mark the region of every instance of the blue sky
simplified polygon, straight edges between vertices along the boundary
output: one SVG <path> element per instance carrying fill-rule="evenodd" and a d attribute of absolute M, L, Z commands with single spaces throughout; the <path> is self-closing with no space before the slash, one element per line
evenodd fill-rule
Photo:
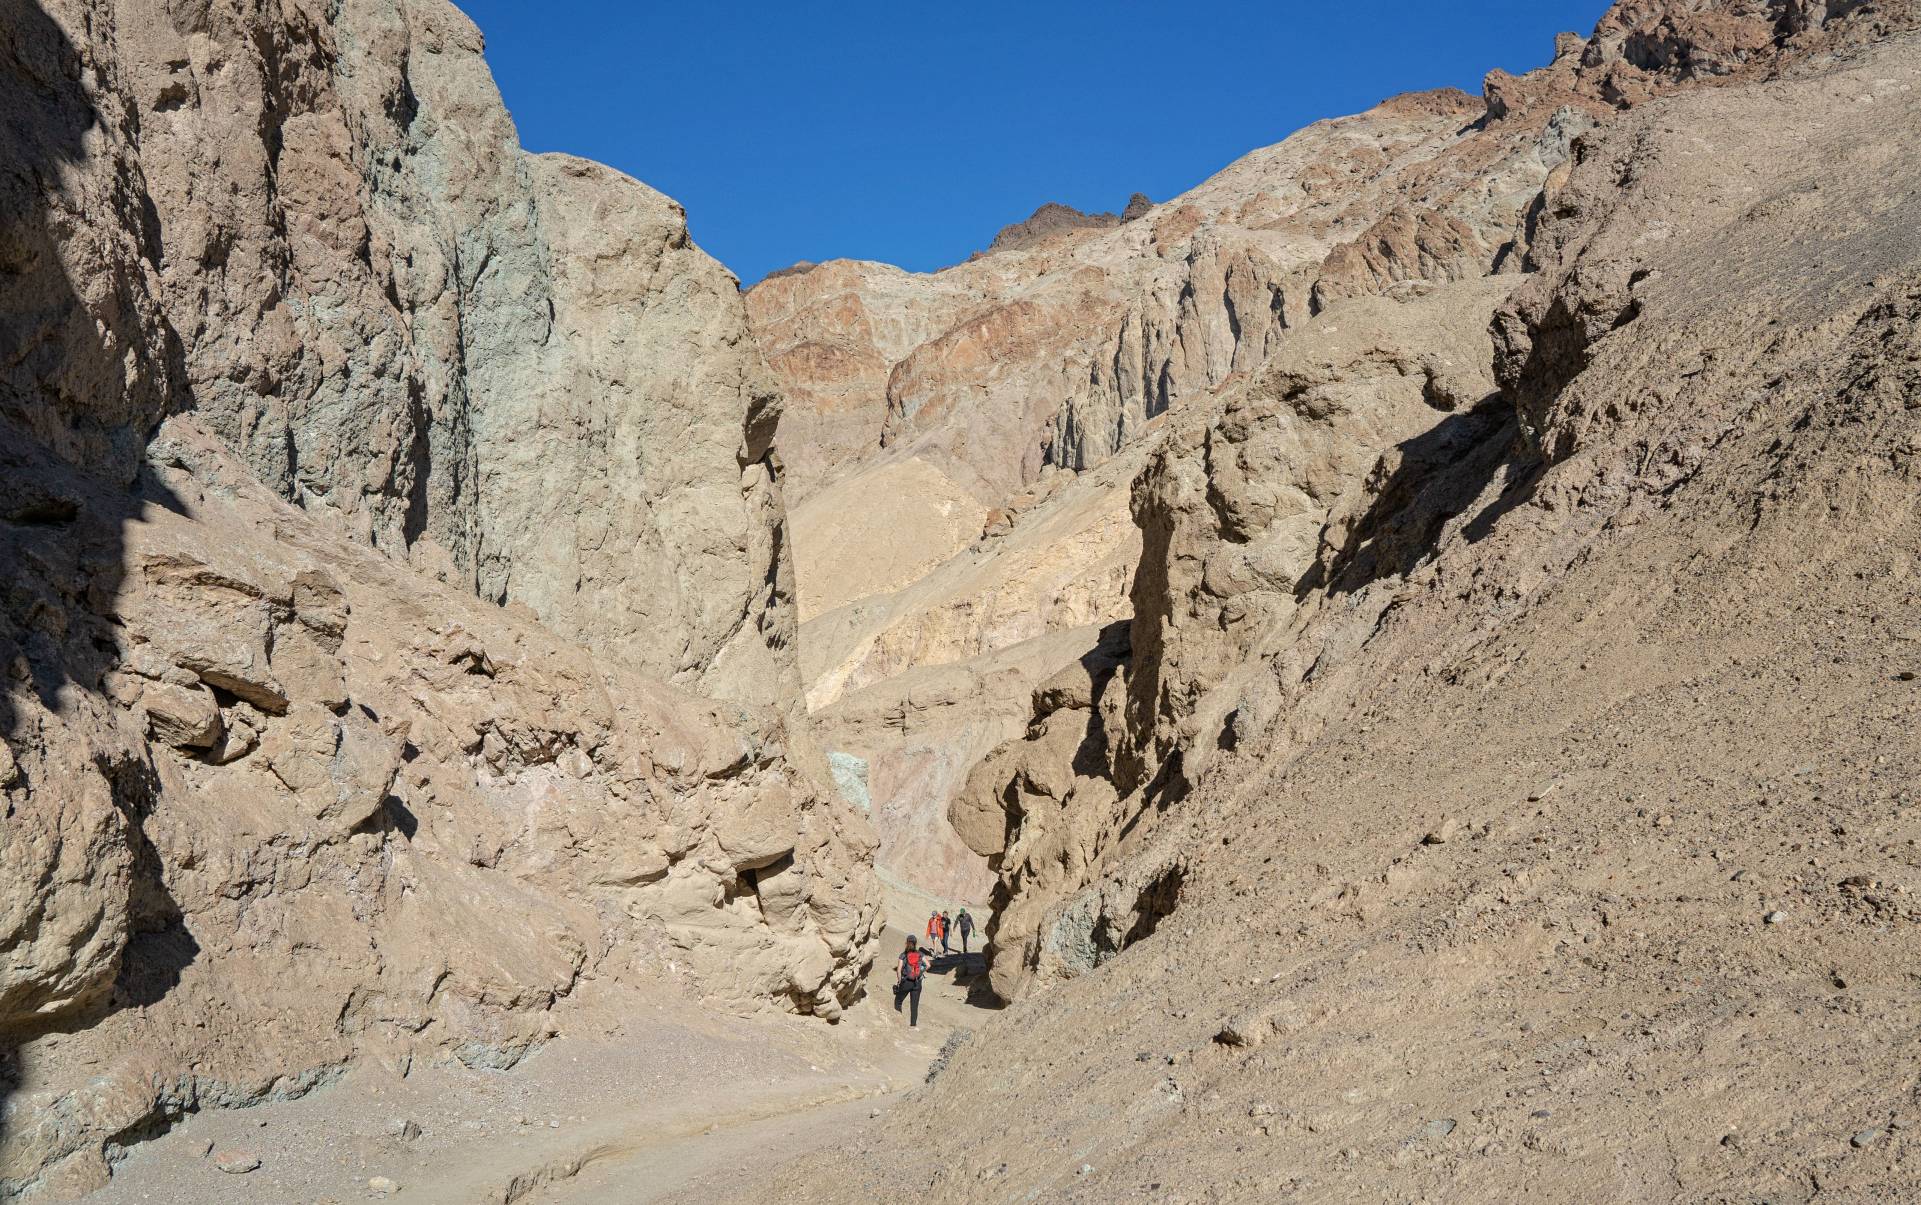
<path fill-rule="evenodd" d="M 1398 92 L 1453 84 L 1476 92 L 1486 69 L 1526 70 L 1548 60 L 1556 31 L 1590 32 L 1606 0 L 1388 0 L 1148 3 L 1141 0 L 931 3 L 926 0 L 681 0 L 455 0 L 487 33 L 488 57 L 526 147 L 577 153 L 624 170 L 684 202 L 695 239 L 748 283 L 797 259 L 871 258 L 924 270 L 959 261 L 1046 200 L 1117 212 L 1134 190 L 1165 201 L 1243 154 L 1320 118 L 1356 112 Z"/>

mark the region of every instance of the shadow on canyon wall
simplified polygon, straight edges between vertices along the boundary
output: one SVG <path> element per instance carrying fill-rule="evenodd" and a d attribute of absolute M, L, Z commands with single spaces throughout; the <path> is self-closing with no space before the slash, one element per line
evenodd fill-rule
<path fill-rule="evenodd" d="M 0 893 L 0 962 L 53 923 L 72 856 L 62 861 L 68 809 L 79 809 L 84 778 L 104 780 L 130 860 L 126 943 L 112 992 L 84 1007 L 62 1008 L 38 986 L 13 979 L 34 974 L 32 958 L 0 969 L 0 1085 L 0 1153 L 17 1128 L 8 1101 L 30 1072 L 22 1046 L 35 1037 L 85 1028 L 110 1011 L 155 1003 L 199 952 L 165 885 L 162 865 L 142 829 L 158 797 L 158 779 L 141 740 L 93 739 L 81 730 L 121 713 L 103 697 L 104 679 L 122 655 L 114 607 L 126 574 L 124 530 L 148 506 L 182 507 L 143 467 L 142 452 L 153 428 L 175 405 L 183 364 L 179 340 L 160 316 L 147 285 L 161 247 L 158 221 L 130 154 L 115 154 L 134 140 L 130 117 L 102 112 L 89 87 L 117 107 L 126 102 L 107 93 L 114 77 L 39 0 L 0 0 L 0 735 L 9 753 L 0 771 L 0 870 L 27 889 Z"/>
<path fill-rule="evenodd" d="M 1338 547 L 1324 553 L 1296 587 L 1296 597 L 1305 600 L 1314 591 L 1350 595 L 1383 578 L 1407 576 L 1438 549 L 1445 523 L 1470 509 L 1489 484 L 1499 478 L 1506 482 L 1500 495 L 1471 519 L 1462 532 L 1471 543 L 1487 537 L 1501 517 L 1530 497 L 1540 474 L 1540 461 L 1523 446 L 1512 402 L 1497 392 L 1466 411 L 1451 413 L 1434 426 L 1399 445 L 1400 461 L 1379 485 L 1365 514 L 1342 533 Z"/>

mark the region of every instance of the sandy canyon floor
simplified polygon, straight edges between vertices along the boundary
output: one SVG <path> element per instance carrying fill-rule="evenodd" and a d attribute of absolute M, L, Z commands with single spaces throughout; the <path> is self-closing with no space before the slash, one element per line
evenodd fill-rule
<path fill-rule="evenodd" d="M 560 1037 L 510 1071 L 475 1070 L 455 1065 L 393 1069 L 364 1066 L 302 1099 L 194 1115 L 160 1138 L 131 1147 L 108 1188 L 87 1198 L 105 1205 L 319 1205 L 388 1197 L 438 1205 L 724 1200 L 759 1184 L 782 1162 L 858 1134 L 926 1079 L 948 1039 L 993 1015 L 968 996 L 984 964 L 977 952 L 938 959 L 924 991 L 919 1028 L 892 1010 L 892 959 L 876 960 L 865 997 L 835 1028 L 783 1015 L 740 1017 L 706 1011 L 671 993 L 627 1019 L 617 1037 L 591 1040 Z M 883 951 L 898 951 L 923 902 L 918 893 L 894 892 Z"/>

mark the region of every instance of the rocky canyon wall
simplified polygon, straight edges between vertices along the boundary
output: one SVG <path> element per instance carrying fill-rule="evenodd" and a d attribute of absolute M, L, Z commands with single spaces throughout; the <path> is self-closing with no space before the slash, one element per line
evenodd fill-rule
<path fill-rule="evenodd" d="M 1392 291 L 1381 298 L 1330 303 L 1244 385 L 1224 391 L 1209 415 L 1164 438 L 1132 490 L 1145 550 L 1133 580 L 1131 628 L 1090 679 L 1079 666 L 1037 694 L 1029 735 L 986 759 L 951 807 L 955 827 L 998 868 L 993 984 L 1007 998 L 1095 966 L 1154 928 L 1179 862 L 1155 836 L 1204 781 L 1223 791 L 1212 766 L 1254 741 L 1274 760 L 1317 727 L 1303 708 L 1426 582 L 1424 566 L 1447 536 L 1468 545 L 1485 538 L 1499 514 L 1533 495 L 1543 511 L 1567 512 L 1570 495 L 1537 484 L 1546 468 L 1613 428 L 1634 472 L 1593 469 L 1582 519 L 1538 555 L 1562 565 L 1632 491 L 1626 477 L 1683 473 L 1711 447 L 1714 408 L 1681 406 L 1662 434 L 1619 435 L 1623 415 L 1670 403 L 1676 388 L 1649 358 L 1585 380 L 1611 400 L 1587 405 L 1569 383 L 1590 367 L 1595 343 L 1640 316 L 1639 291 L 1676 270 L 1645 248 L 1651 237 L 1695 239 L 1694 280 L 1797 279 L 1753 242 L 1792 186 L 1763 180 L 1767 153 L 1744 146 L 1705 159 L 1723 178 L 1695 179 L 1656 116 L 1632 123 L 1617 114 L 1680 92 L 1713 96 L 1789 73 L 1820 73 L 1842 56 L 1921 23 L 1913 9 L 1872 7 L 1820 20 L 1790 6 L 1710 6 L 1704 12 L 1619 5 L 1586 43 L 1565 39 L 1554 65 L 1524 77 L 1490 76 L 1486 118 L 1472 138 L 1499 139 L 1517 115 L 1552 107 L 1551 126 L 1578 110 L 1593 128 L 1569 163 L 1546 175 L 1515 250 L 1517 275 Z M 1750 307 L 1782 323 L 1817 286 L 1804 281 L 1788 296 Z M 1647 403 L 1623 403 L 1621 381 L 1646 379 Z M 1854 105 L 1901 94 L 1898 71 Z M 1825 229 L 1888 229 L 1841 220 L 1822 198 Z M 1649 176 L 1672 177 L 1673 200 L 1656 200 Z M 1873 262 L 1866 248 L 1836 253 L 1843 264 Z M 1864 164 L 1892 151 L 1857 147 Z M 1469 142 L 1450 153 L 1485 159 Z M 1864 167 L 1849 176 L 1865 184 L 1878 170 Z M 1726 259 L 1708 257 L 1718 236 Z M 1612 241 L 1605 257 L 1588 240 Z"/>
<path fill-rule="evenodd" d="M 1608 107 L 1542 191 L 1512 291 L 1455 331 L 1392 294 L 1359 326 L 1332 303 L 1315 319 L 1402 352 L 1340 363 L 1317 386 L 1255 379 L 1167 437 L 1132 499 L 1146 547 L 1132 619 L 1035 696 L 1030 739 L 989 761 L 955 823 L 1003 860 L 992 981 L 1021 1001 L 954 1056 L 926 1092 L 843 1149 L 783 1170 L 780 1191 L 826 1201 L 867 1197 L 1129 1199 L 1911 1199 L 1921 1184 L 1910 1126 L 1917 968 L 1915 569 L 1921 549 L 1920 215 L 1921 13 L 1905 4 L 1701 3 L 1621 4 L 1550 75 L 1491 80 L 1490 100 L 1575 94 Z M 1389 399 L 1416 429 L 1366 459 L 1303 543 L 1295 467 L 1321 460 L 1338 402 Z M 1462 403 L 1421 412 L 1393 358 L 1421 376 L 1433 336 L 1467 356 Z"/>
<path fill-rule="evenodd" d="M 678 205 L 619 172 L 563 156 L 524 154 L 488 72 L 478 30 L 450 4 L 403 0 L 255 6 L 132 1 L 92 8 L 96 37 L 108 37 L 146 198 L 157 298 L 182 347 L 181 384 L 204 422 L 278 492 L 388 552 L 499 603 L 523 602 L 556 631 L 590 640 L 627 664 L 678 682 L 767 703 L 788 689 L 786 573 L 773 536 L 781 508 L 766 456 L 779 402 L 749 342 L 733 278 L 691 243 Z"/>
<path fill-rule="evenodd" d="M 71 1194 L 98 1185 L 118 1152 L 189 1111 L 309 1091 L 360 1058 L 508 1066 L 559 1032 L 616 1026 L 633 993 L 679 987 L 729 1007 L 835 1016 L 856 997 L 877 926 L 871 826 L 822 782 L 826 761 L 799 727 L 786 521 L 770 445 L 778 411 L 731 276 L 692 245 L 675 203 L 608 168 L 519 150 L 469 21 L 440 0 L 260 5 L 139 0 L 0 0 L 0 783 L 7 831 L 0 847 L 0 1193 Z"/>

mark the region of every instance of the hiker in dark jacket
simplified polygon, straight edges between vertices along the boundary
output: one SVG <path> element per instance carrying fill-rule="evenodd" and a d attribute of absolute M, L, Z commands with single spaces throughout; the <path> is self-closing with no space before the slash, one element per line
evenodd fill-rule
<path fill-rule="evenodd" d="M 939 916 L 939 937 L 943 954 L 951 953 L 949 942 L 949 937 L 951 929 L 951 921 L 948 913 L 942 912 Z"/>
<path fill-rule="evenodd" d="M 959 932 L 963 947 L 963 954 L 969 953 L 969 943 L 974 925 L 973 919 L 968 911 L 963 908 L 956 919 L 956 926 Z"/>
<path fill-rule="evenodd" d="M 911 998 L 910 1027 L 917 1027 L 919 1003 L 928 956 L 918 948 L 915 937 L 909 936 L 905 942 L 905 949 L 898 961 L 899 976 L 894 990 L 895 1010 L 899 1013 L 904 998 Z"/>

